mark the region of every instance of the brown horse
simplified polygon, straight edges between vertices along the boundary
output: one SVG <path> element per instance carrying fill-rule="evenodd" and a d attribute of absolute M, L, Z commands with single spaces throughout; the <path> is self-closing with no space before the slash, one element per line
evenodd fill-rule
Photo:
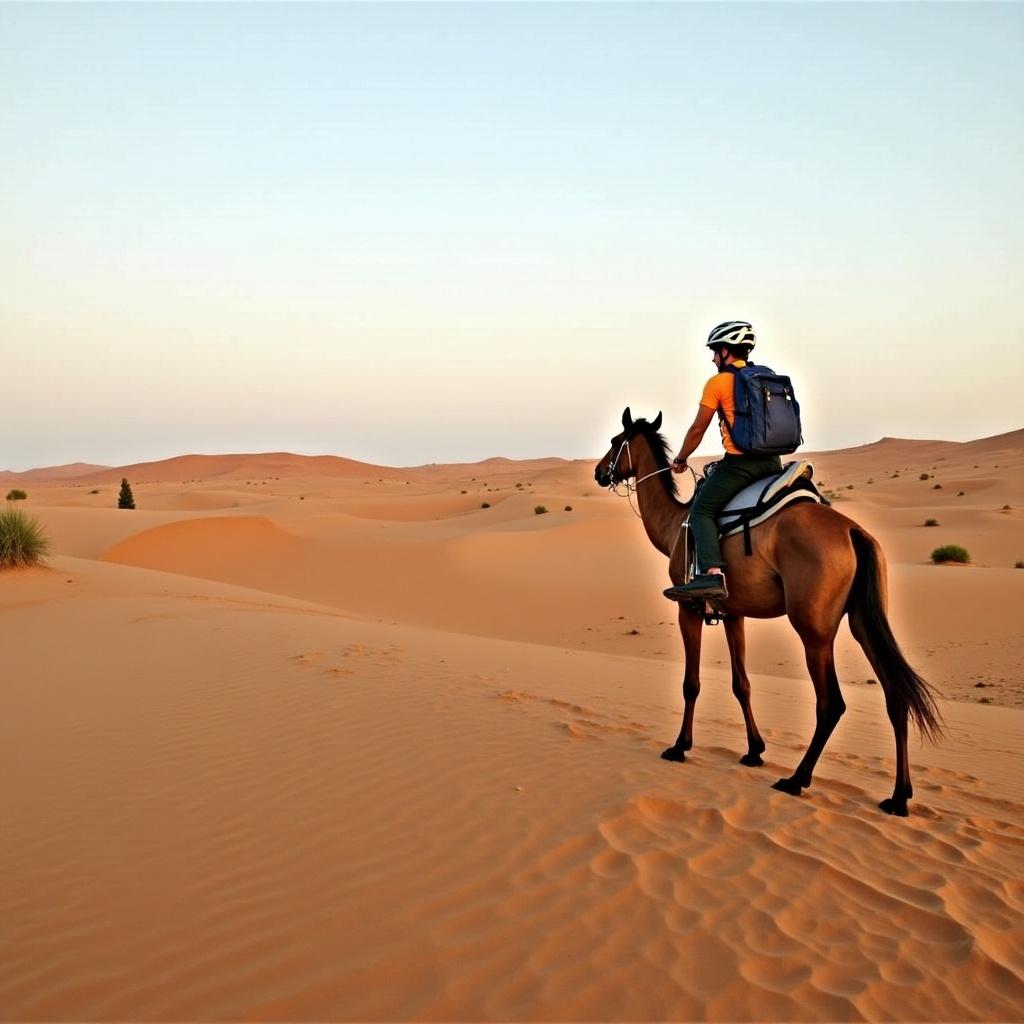
<path fill-rule="evenodd" d="M 881 682 L 896 742 L 896 776 L 893 794 L 878 805 L 887 814 L 907 816 L 907 801 L 913 796 L 908 755 L 908 717 L 912 717 L 924 737 L 934 740 L 941 734 L 941 718 L 929 685 L 908 665 L 895 640 L 887 618 L 886 563 L 880 546 L 864 529 L 829 506 L 807 502 L 791 504 L 751 531 L 752 556 L 745 556 L 740 534 L 722 541 L 730 596 L 720 604 L 731 660 L 733 692 L 739 702 L 746 726 L 748 751 L 740 760 L 747 766 L 761 765 L 765 744 L 753 719 L 745 660 L 744 618 L 788 617 L 804 645 L 806 661 L 816 694 L 816 726 L 806 753 L 791 777 L 779 779 L 772 787 L 795 796 L 811 784 L 813 771 L 826 743 L 845 710 L 834 665 L 833 641 L 845 613 L 851 630 Z M 684 545 L 677 541 L 691 504 L 680 502 L 670 470 L 669 445 L 659 433 L 661 413 L 652 422 L 633 420 L 628 407 L 622 417 L 623 431 L 611 440 L 611 447 L 595 468 L 595 478 L 602 487 L 634 479 L 643 524 L 653 545 L 670 559 L 669 572 L 674 584 L 685 582 Z M 679 604 L 679 622 L 685 653 L 683 722 L 677 741 L 660 755 L 670 761 L 683 761 L 692 744 L 693 715 L 700 689 L 699 668 L 704 603 Z"/>

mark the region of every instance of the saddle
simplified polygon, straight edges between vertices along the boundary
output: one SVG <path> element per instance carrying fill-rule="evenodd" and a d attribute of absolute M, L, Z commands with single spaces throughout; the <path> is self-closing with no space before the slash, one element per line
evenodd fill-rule
<path fill-rule="evenodd" d="M 720 537 L 724 538 L 742 532 L 744 537 L 744 550 L 746 555 L 752 555 L 750 536 L 751 528 L 765 521 L 790 504 L 801 502 L 811 502 L 829 505 L 827 499 L 818 491 L 813 482 L 813 466 L 805 460 L 798 460 L 784 465 L 782 472 L 753 482 L 740 491 L 729 503 L 717 519 Z"/>

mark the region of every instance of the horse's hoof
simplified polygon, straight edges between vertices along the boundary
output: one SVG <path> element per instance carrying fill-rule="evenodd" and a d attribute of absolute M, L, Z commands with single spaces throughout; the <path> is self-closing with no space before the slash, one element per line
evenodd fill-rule
<path fill-rule="evenodd" d="M 879 808 L 885 813 L 893 816 L 908 817 L 909 813 L 906 800 L 905 799 L 887 798 L 879 803 Z"/>
<path fill-rule="evenodd" d="M 740 763 L 749 767 L 753 767 L 762 766 L 764 762 L 760 755 L 752 753 L 747 753 L 740 758 Z"/>
<path fill-rule="evenodd" d="M 795 796 L 800 796 L 803 788 L 798 782 L 791 778 L 782 778 L 772 785 L 773 789 Z"/>
<path fill-rule="evenodd" d="M 661 758 L 670 761 L 683 763 L 686 759 L 684 750 L 677 746 L 673 746 L 665 749 L 661 754 Z"/>

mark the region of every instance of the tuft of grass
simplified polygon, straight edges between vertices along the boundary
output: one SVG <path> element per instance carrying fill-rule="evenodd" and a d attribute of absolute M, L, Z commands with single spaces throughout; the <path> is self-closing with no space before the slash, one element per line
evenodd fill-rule
<path fill-rule="evenodd" d="M 942 489 L 942 485 L 938 483 L 937 483 L 933 485 L 933 489 Z"/>
<path fill-rule="evenodd" d="M 939 526 L 939 520 L 932 518 L 927 518 L 923 524 L 923 526 L 928 527 L 935 527 Z"/>
<path fill-rule="evenodd" d="M 21 489 L 11 489 L 6 496 L 6 501 L 15 501 L 27 499 L 27 493 Z"/>
<path fill-rule="evenodd" d="M 934 549 L 930 556 L 932 561 L 937 564 L 952 562 L 963 564 L 969 563 L 971 559 L 968 551 L 960 545 L 944 545 Z"/>
<path fill-rule="evenodd" d="M 549 510 L 543 505 L 538 505 L 533 509 L 536 515 L 546 514 Z"/>
<path fill-rule="evenodd" d="M 90 496 L 91 495 L 96 495 L 100 493 L 100 489 L 93 489 L 89 491 Z"/>
<path fill-rule="evenodd" d="M 37 564 L 45 557 L 49 549 L 49 542 L 38 522 L 28 516 L 19 509 L 9 507 L 0 513 L 0 570 Z"/>
<path fill-rule="evenodd" d="M 957 491 L 957 496 L 965 496 L 965 492 L 963 491 L 959 491 L 958 493 Z"/>
<path fill-rule="evenodd" d="M 1024 560 L 1017 560 L 1014 564 L 1014 569 L 1024 569 Z"/>
<path fill-rule="evenodd" d="M 853 484 L 848 484 L 847 486 L 846 484 L 846 489 L 851 490 L 855 489 Z"/>

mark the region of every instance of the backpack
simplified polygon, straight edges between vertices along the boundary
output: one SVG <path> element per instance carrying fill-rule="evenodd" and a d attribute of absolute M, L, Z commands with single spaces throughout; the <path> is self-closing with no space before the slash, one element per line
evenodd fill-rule
<path fill-rule="evenodd" d="M 781 455 L 794 452 L 803 441 L 799 407 L 789 376 L 776 375 L 769 367 L 748 363 L 743 368 L 727 365 L 723 370 L 733 374 L 735 413 L 733 425 L 731 429 L 719 407 L 719 417 L 735 446 L 744 454 Z"/>

